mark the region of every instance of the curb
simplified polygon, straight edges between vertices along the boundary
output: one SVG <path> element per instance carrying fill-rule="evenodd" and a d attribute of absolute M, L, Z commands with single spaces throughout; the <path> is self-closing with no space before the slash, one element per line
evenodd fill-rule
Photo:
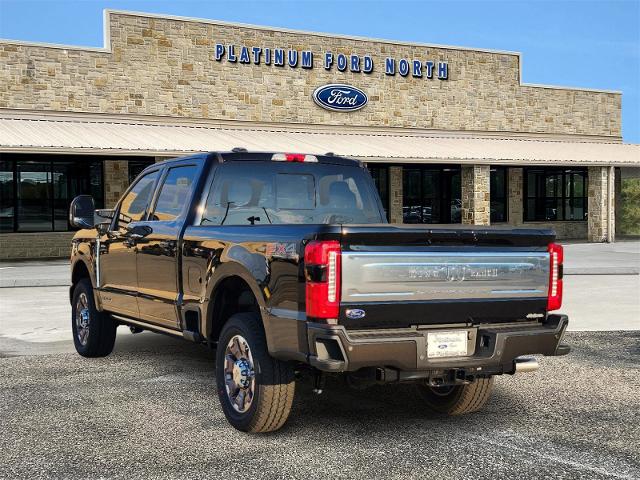
<path fill-rule="evenodd" d="M 636 267 L 619 267 L 615 268 L 607 267 L 567 268 L 565 267 L 563 272 L 565 276 L 570 275 L 609 275 L 640 275 L 640 268 Z"/>
<path fill-rule="evenodd" d="M 17 288 L 40 287 L 56 287 L 63 286 L 67 287 L 71 285 L 69 281 L 65 280 L 53 279 L 21 280 L 0 280 L 0 288 Z"/>

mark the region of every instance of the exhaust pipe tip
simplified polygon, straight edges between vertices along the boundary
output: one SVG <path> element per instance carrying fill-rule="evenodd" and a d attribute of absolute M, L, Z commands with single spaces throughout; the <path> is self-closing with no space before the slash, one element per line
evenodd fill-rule
<path fill-rule="evenodd" d="M 539 369 L 539 364 L 537 360 L 533 358 L 521 358 L 515 358 L 515 373 L 521 373 L 534 372 Z"/>

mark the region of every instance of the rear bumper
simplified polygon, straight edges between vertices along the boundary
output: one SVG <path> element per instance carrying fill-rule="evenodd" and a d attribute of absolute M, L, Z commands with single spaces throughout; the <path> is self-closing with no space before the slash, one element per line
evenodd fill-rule
<path fill-rule="evenodd" d="M 529 322 L 525 324 L 487 325 L 464 327 L 452 325 L 388 330 L 347 330 L 341 326 L 330 326 L 319 324 L 308 324 L 307 331 L 309 352 L 308 362 L 319 370 L 333 372 L 355 371 L 367 367 L 386 367 L 406 371 L 428 371 L 454 369 L 463 369 L 481 374 L 514 373 L 514 360 L 521 355 L 538 354 L 549 356 L 566 355 L 571 347 L 560 343 L 569 322 L 567 315 L 548 315 L 544 323 Z M 448 330 L 465 329 L 469 331 L 468 356 L 442 359 L 427 358 L 427 332 L 437 330 Z"/>

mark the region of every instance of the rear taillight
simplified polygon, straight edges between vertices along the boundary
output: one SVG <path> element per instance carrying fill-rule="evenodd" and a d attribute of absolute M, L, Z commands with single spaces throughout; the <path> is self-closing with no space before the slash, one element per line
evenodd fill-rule
<path fill-rule="evenodd" d="M 548 251 L 550 255 L 550 271 L 548 296 L 547 311 L 552 311 L 561 308 L 562 303 L 563 285 L 563 246 L 553 243 L 548 245 Z"/>
<path fill-rule="evenodd" d="M 340 245 L 338 241 L 311 241 L 306 245 L 304 254 L 306 286 L 306 312 L 307 318 L 324 319 L 337 319 L 339 313 L 340 295 L 341 260 Z"/>

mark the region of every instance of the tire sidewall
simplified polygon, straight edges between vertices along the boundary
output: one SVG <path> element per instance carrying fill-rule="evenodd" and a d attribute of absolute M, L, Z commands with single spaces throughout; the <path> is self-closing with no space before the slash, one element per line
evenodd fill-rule
<path fill-rule="evenodd" d="M 88 356 L 98 348 L 101 327 L 100 318 L 101 313 L 97 311 L 93 295 L 93 289 L 88 279 L 83 279 L 77 285 L 74 290 L 71 317 L 73 338 L 75 347 L 78 353 L 83 356 Z M 76 310 L 79 299 L 82 293 L 86 294 L 89 311 L 89 333 L 86 345 L 82 345 L 79 340 L 77 335 L 76 316 Z"/>
<path fill-rule="evenodd" d="M 220 335 L 216 355 L 216 382 L 219 399 L 223 410 L 229 422 L 237 429 L 243 431 L 250 431 L 260 401 L 262 381 L 262 377 L 261 360 L 264 353 L 262 347 L 266 348 L 245 324 L 246 318 L 242 319 L 233 315 L 224 327 Z M 234 335 L 241 335 L 247 342 L 252 355 L 255 375 L 255 379 L 254 396 L 250 408 L 245 412 L 239 412 L 234 409 L 228 396 L 226 391 L 224 367 L 225 363 L 225 355 L 226 347 L 229 341 Z"/>

